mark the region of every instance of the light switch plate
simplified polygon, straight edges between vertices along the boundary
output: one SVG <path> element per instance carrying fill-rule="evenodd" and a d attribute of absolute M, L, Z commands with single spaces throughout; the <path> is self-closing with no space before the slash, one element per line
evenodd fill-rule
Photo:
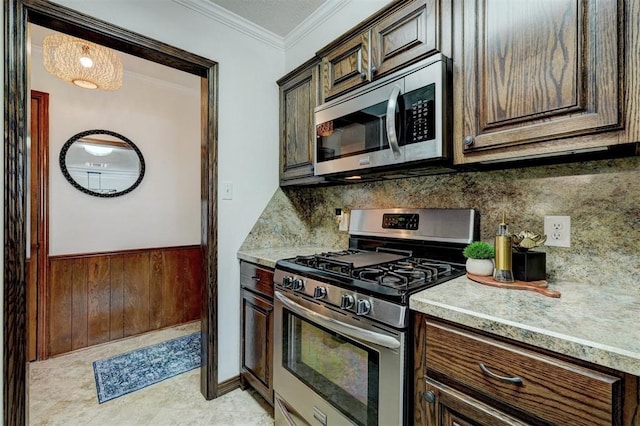
<path fill-rule="evenodd" d="M 226 182 L 222 182 L 222 194 L 221 198 L 224 200 L 232 200 L 233 198 L 233 186 L 232 182 L 228 181 L 224 181 Z"/>
<path fill-rule="evenodd" d="M 339 223 L 339 231 L 346 232 L 348 232 L 349 228 L 349 221 L 350 217 L 348 213 L 343 212 Z"/>

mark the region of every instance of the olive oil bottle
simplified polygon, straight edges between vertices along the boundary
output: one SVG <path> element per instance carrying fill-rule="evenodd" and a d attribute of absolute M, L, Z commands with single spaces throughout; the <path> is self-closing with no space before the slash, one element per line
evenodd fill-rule
<path fill-rule="evenodd" d="M 508 230 L 508 226 L 506 222 L 505 213 L 503 212 L 502 221 L 499 226 L 498 231 L 495 237 L 495 267 L 493 277 L 495 281 L 502 282 L 514 282 L 514 279 L 512 269 L 512 237 Z"/>

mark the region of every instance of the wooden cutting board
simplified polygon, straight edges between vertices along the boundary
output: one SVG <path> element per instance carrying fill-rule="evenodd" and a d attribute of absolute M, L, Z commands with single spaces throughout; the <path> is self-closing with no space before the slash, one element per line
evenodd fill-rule
<path fill-rule="evenodd" d="M 481 276 L 467 273 L 466 276 L 471 280 L 483 284 L 502 288 L 534 291 L 549 297 L 557 298 L 561 297 L 560 291 L 548 289 L 548 284 L 546 280 L 526 282 L 517 280 L 511 283 L 497 282 L 499 281 L 494 280 L 492 276 Z"/>

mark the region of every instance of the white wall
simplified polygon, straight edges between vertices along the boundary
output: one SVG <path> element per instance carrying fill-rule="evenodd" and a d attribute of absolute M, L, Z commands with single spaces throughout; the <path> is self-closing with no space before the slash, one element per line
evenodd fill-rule
<path fill-rule="evenodd" d="M 112 92 L 83 89 L 53 76 L 44 69 L 41 49 L 34 45 L 31 58 L 31 89 L 49 93 L 50 223 L 49 241 L 50 255 L 100 252 L 130 249 L 200 244 L 200 77 L 188 75 L 183 86 L 148 77 L 137 73 L 125 72 L 123 88 Z M 93 129 L 104 129 L 116 132 L 130 139 L 141 150 L 146 166 L 145 176 L 139 186 L 129 193 L 115 198 L 98 198 L 75 189 L 64 177 L 59 164 L 60 151 L 65 142 L 77 133 Z"/>
<path fill-rule="evenodd" d="M 223 381 L 237 375 L 239 371 L 239 270 L 236 252 L 278 185 L 278 100 L 276 80 L 284 73 L 284 52 L 260 42 L 168 0 L 155 0 L 151 8 L 148 2 L 134 2 L 123 0 L 96 1 L 60 0 L 59 3 L 133 31 L 213 60 L 219 63 L 219 125 L 218 133 L 219 147 L 219 181 L 231 181 L 233 185 L 233 200 L 220 200 L 218 213 L 219 289 L 219 379 Z"/>

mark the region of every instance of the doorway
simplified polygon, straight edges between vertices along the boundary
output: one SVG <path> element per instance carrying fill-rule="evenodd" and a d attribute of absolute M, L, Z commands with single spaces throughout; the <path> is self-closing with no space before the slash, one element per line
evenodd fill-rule
<path fill-rule="evenodd" d="M 217 162 L 217 116 L 218 68 L 215 62 L 115 26 L 59 5 L 39 0 L 18 0 L 4 3 L 5 69 L 5 128 L 4 175 L 5 199 L 10 200 L 4 207 L 4 247 L 3 370 L 4 424 L 22 425 L 26 423 L 27 396 L 26 389 L 27 368 L 26 313 L 26 217 L 26 147 L 29 121 L 28 72 L 29 66 L 27 28 L 29 22 L 88 40 L 136 56 L 193 74 L 201 77 L 201 151 L 201 200 L 202 204 L 201 225 L 201 243 L 204 281 L 201 312 L 202 344 L 201 392 L 207 400 L 218 397 L 217 364 Z"/>

